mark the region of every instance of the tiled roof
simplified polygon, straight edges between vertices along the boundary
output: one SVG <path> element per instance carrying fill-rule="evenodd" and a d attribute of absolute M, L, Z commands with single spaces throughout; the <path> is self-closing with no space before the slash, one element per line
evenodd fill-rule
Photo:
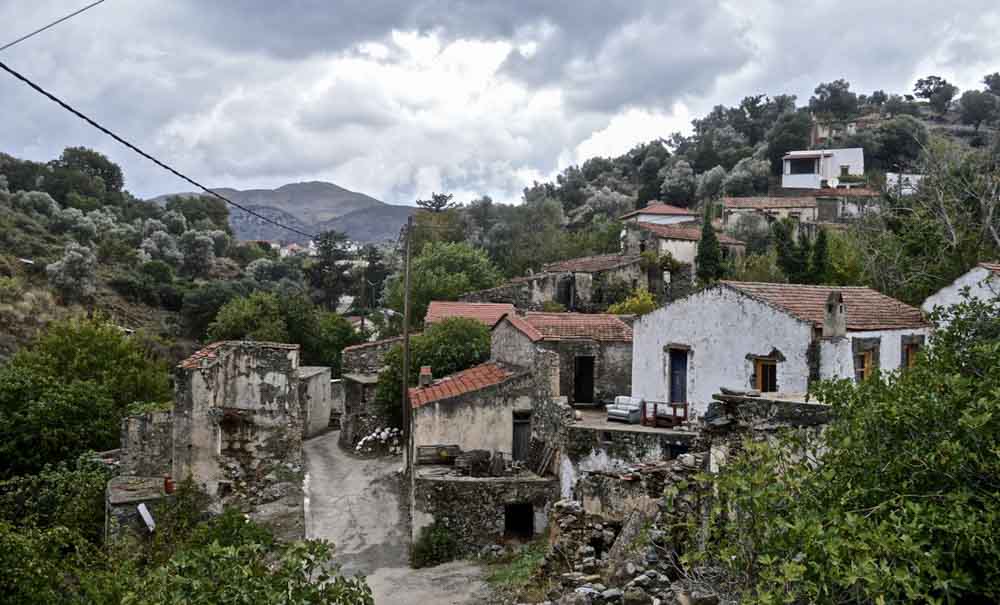
<path fill-rule="evenodd" d="M 980 262 L 979 266 L 988 270 L 995 274 L 1000 275 L 1000 262 Z"/>
<path fill-rule="evenodd" d="M 505 316 L 514 326 L 530 338 L 533 342 L 542 341 L 554 341 L 576 339 L 583 339 L 605 341 L 632 342 L 632 328 L 615 315 L 603 314 L 527 312 L 523 315 L 512 313 Z"/>
<path fill-rule="evenodd" d="M 243 345 L 264 348 L 295 350 L 299 348 L 298 344 L 283 343 L 260 341 L 244 341 L 231 340 L 227 341 L 220 341 L 212 343 L 201 349 L 179 363 L 177 367 L 184 369 L 197 369 L 215 362 L 224 348 Z"/>
<path fill-rule="evenodd" d="M 724 197 L 722 202 L 726 208 L 741 209 L 760 209 L 783 208 L 815 208 L 817 205 L 816 199 L 809 197 Z"/>
<path fill-rule="evenodd" d="M 542 270 L 546 272 L 598 272 L 632 264 L 639 261 L 640 257 L 636 255 L 606 254 L 607 255 L 590 256 L 571 259 L 544 264 Z"/>
<path fill-rule="evenodd" d="M 476 320 L 488 326 L 492 326 L 505 314 L 514 311 L 514 305 L 507 303 L 482 303 L 439 301 L 432 301 L 429 306 L 423 322 L 428 325 L 453 317 L 462 317 Z"/>
<path fill-rule="evenodd" d="M 442 378 L 425 387 L 415 387 L 409 389 L 409 397 L 412 407 L 416 408 L 432 402 L 450 398 L 499 384 L 513 376 L 513 372 L 493 362 L 488 362 Z"/>
<path fill-rule="evenodd" d="M 825 305 L 831 292 L 842 293 L 846 309 L 847 330 L 855 331 L 917 328 L 929 326 L 920 310 L 866 287 L 849 287 L 722 281 L 723 285 L 765 302 L 817 327 L 822 327 L 825 315 Z"/>
<path fill-rule="evenodd" d="M 700 241 L 701 237 L 701 225 L 697 223 L 683 223 L 667 225 L 648 223 L 639 223 L 640 227 L 649 231 L 659 238 L 692 241 Z M 716 233 L 720 244 L 731 245 L 745 245 L 744 243 L 723 233 Z"/>
<path fill-rule="evenodd" d="M 622 215 L 619 219 L 624 219 L 641 214 L 646 214 L 668 216 L 698 216 L 694 212 L 688 209 L 657 202 L 651 202 L 645 207 Z"/>

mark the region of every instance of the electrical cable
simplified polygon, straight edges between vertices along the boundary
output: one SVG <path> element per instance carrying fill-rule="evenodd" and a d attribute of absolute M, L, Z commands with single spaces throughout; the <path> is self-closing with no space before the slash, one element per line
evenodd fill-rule
<path fill-rule="evenodd" d="M 104 0 L 98 0 L 80 9 L 46 25 L 32 32 L 10 42 L 0 48 L 0 52 L 5 50 L 42 32 L 77 15 L 78 15 L 106 1 Z"/>

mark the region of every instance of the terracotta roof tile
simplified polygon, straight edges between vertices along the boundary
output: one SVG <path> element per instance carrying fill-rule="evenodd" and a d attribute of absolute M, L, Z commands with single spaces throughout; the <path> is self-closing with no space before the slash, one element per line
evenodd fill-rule
<path fill-rule="evenodd" d="M 514 305 L 507 303 L 482 303 L 439 301 L 431 301 L 424 319 L 425 324 L 429 325 L 448 318 L 457 317 L 462 317 L 476 320 L 488 326 L 492 326 L 505 314 L 514 311 Z"/>
<path fill-rule="evenodd" d="M 660 238 L 690 241 L 700 241 L 701 237 L 701 225 L 697 223 L 682 223 L 667 225 L 640 222 L 638 225 L 643 229 L 647 230 Z M 717 233 L 717 237 L 720 243 L 726 245 L 745 245 L 743 242 L 722 233 Z"/>
<path fill-rule="evenodd" d="M 447 399 L 500 384 L 515 374 L 494 362 L 488 362 L 448 376 L 438 380 L 428 386 L 410 388 L 408 392 L 411 406 L 415 408 L 437 401 Z"/>
<path fill-rule="evenodd" d="M 995 274 L 1000 275 L 1000 262 L 982 262 L 977 265 L 988 270 Z"/>
<path fill-rule="evenodd" d="M 632 342 L 632 328 L 615 315 L 606 314 L 526 312 L 523 316 L 515 313 L 504 316 L 512 325 L 530 338 L 533 342 L 542 341 L 554 341 L 576 339 L 585 339 L 603 341 Z"/>
<path fill-rule="evenodd" d="M 184 369 L 197 369 L 213 363 L 224 353 L 223 349 L 243 345 L 264 348 L 272 348 L 291 350 L 295 350 L 299 349 L 299 344 L 282 343 L 262 341 L 244 341 L 231 340 L 227 341 L 220 341 L 212 343 L 197 351 L 187 358 L 181 361 L 177 367 Z"/>
<path fill-rule="evenodd" d="M 825 305 L 831 292 L 841 292 L 846 308 L 847 330 L 854 331 L 918 328 L 930 326 L 919 309 L 911 306 L 866 287 L 851 287 L 723 281 L 723 285 L 772 305 L 804 321 L 810 322 L 816 327 L 822 327 L 825 314 Z"/>
<path fill-rule="evenodd" d="M 551 263 L 543 264 L 542 272 L 598 272 L 632 264 L 641 260 L 639 255 L 607 254 L 603 255 L 590 256 L 564 260 Z"/>
<path fill-rule="evenodd" d="M 813 197 L 879 197 L 880 193 L 871 189 L 863 188 L 822 188 L 808 191 L 804 193 Z"/>
<path fill-rule="evenodd" d="M 646 207 L 629 212 L 619 217 L 619 219 L 624 219 L 641 214 L 648 214 L 666 216 L 697 216 L 697 214 L 689 209 L 679 207 L 659 202 L 649 202 Z"/>
<path fill-rule="evenodd" d="M 726 208 L 739 209 L 806 208 L 815 208 L 817 204 L 815 197 L 725 197 L 722 202 Z"/>

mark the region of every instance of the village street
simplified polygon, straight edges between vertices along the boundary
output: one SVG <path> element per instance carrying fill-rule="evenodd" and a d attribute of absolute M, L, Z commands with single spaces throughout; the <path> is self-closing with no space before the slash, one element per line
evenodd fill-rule
<path fill-rule="evenodd" d="M 408 539 L 396 481 L 401 458 L 360 459 L 350 456 L 340 449 L 337 443 L 339 432 L 333 431 L 304 442 L 306 470 L 306 537 L 332 541 L 336 546 L 336 560 L 345 575 L 359 574 L 366 575 L 377 605 L 439 604 L 460 605 L 482 602 L 486 587 L 481 578 L 483 571 L 476 565 L 461 561 L 421 570 L 411 569 L 408 564 Z"/>

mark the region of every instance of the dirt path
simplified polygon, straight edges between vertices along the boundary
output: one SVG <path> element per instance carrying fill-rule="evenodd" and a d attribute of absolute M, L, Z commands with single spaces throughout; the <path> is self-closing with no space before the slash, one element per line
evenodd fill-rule
<path fill-rule="evenodd" d="M 461 561 L 427 569 L 415 570 L 408 567 L 408 535 L 401 510 L 397 474 L 401 465 L 400 458 L 360 459 L 349 456 L 338 447 L 338 432 L 331 432 L 305 442 L 306 478 L 306 537 L 327 539 L 335 543 L 337 551 L 336 559 L 345 574 L 364 574 L 372 588 L 376 605 L 463 605 L 484 602 L 486 591 L 480 568 L 473 564 Z"/>

